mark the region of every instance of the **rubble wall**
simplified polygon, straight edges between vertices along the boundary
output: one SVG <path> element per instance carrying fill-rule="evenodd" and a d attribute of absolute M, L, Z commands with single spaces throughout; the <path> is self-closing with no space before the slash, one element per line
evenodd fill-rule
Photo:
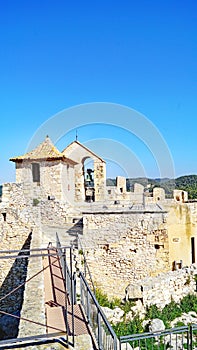
<path fill-rule="evenodd" d="M 134 283 L 147 276 L 153 276 L 165 271 L 169 271 L 169 262 L 168 239 L 166 224 L 164 218 L 165 214 L 158 212 L 132 212 L 124 213 L 122 212 L 110 213 L 103 212 L 103 213 L 83 214 L 83 230 L 82 243 L 85 248 L 86 256 L 95 284 L 106 292 L 110 296 L 124 296 L 125 287 L 130 283 Z"/>

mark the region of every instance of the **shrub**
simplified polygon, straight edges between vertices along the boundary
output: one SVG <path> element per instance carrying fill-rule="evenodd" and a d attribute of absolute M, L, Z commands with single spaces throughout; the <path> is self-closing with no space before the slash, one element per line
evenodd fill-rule
<path fill-rule="evenodd" d="M 143 332 L 142 321 L 139 316 L 140 315 L 136 315 L 133 320 L 127 323 L 123 322 L 120 322 L 115 325 L 113 325 L 113 328 L 115 332 L 118 337 L 126 335 L 134 334 L 138 333 L 142 333 Z"/>
<path fill-rule="evenodd" d="M 127 314 L 131 309 L 131 307 L 135 305 L 135 302 L 131 301 L 127 301 L 124 303 L 122 302 L 120 298 L 116 298 L 116 297 L 112 299 L 108 299 L 108 295 L 101 290 L 102 289 L 96 288 L 95 295 L 98 302 L 100 306 L 107 307 L 113 309 L 116 307 L 117 307 L 121 308 L 124 312 L 124 314 Z"/>
<path fill-rule="evenodd" d="M 182 312 L 180 305 L 173 300 L 161 310 L 155 305 L 151 305 L 146 311 L 146 319 L 152 319 L 157 318 L 161 319 L 164 323 L 166 327 L 169 327 L 170 323 L 170 321 L 172 321 L 177 317 L 181 316 Z"/>
<path fill-rule="evenodd" d="M 152 305 L 151 306 L 146 308 L 146 314 L 145 318 L 148 319 L 160 318 L 161 320 L 161 310 L 154 304 Z"/>
<path fill-rule="evenodd" d="M 125 316 L 130 310 L 131 312 L 131 307 L 135 305 L 135 302 L 129 300 L 127 301 L 126 302 L 121 304 L 120 307 L 124 312 Z"/>
<path fill-rule="evenodd" d="M 33 201 L 33 206 L 37 206 L 39 204 L 39 200 L 36 198 L 34 198 Z"/>
<path fill-rule="evenodd" d="M 188 313 L 190 311 L 195 311 L 197 314 L 197 296 L 193 294 L 189 294 L 184 297 L 183 298 L 180 303 L 180 307 L 182 312 Z"/>
<path fill-rule="evenodd" d="M 105 307 L 107 307 L 113 309 L 116 307 L 120 307 L 121 303 L 121 299 L 117 298 L 113 298 L 112 300 L 109 300 L 107 294 L 102 291 L 101 289 L 97 288 L 96 287 L 95 295 L 98 302 L 100 306 Z"/>
<path fill-rule="evenodd" d="M 163 308 L 161 314 L 161 318 L 166 326 L 169 327 L 171 321 L 172 321 L 176 318 L 181 316 L 182 312 L 180 305 L 173 300 L 170 303 Z"/>
<path fill-rule="evenodd" d="M 173 300 L 168 304 L 161 310 L 155 304 L 150 306 L 146 308 L 146 312 L 145 319 L 152 319 L 157 318 L 161 319 L 164 323 L 166 327 L 170 327 L 170 322 L 174 320 L 175 318 L 179 317 L 184 313 L 188 313 L 189 311 L 193 311 L 197 313 L 197 295 L 192 294 L 188 294 L 181 300 L 180 304 Z M 120 322 L 115 325 L 112 325 L 114 330 L 118 337 L 121 336 L 139 333 L 143 332 L 144 330 L 142 326 L 142 321 L 138 315 L 135 315 L 132 321 L 128 322 L 124 321 Z M 134 303 L 128 300 L 125 304 L 122 304 L 120 299 L 117 298 L 110 301 L 105 293 L 103 293 L 100 289 L 96 289 L 96 297 L 100 305 L 108 307 L 112 309 L 117 306 L 124 310 L 125 315 L 130 311 Z M 180 322 L 175 326 L 180 326 L 184 323 Z"/>

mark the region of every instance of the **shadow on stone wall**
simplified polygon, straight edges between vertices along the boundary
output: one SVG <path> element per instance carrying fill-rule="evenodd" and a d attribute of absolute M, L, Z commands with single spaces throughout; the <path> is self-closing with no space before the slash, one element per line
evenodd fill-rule
<path fill-rule="evenodd" d="M 67 230 L 67 232 L 70 237 L 72 237 L 72 240 L 70 240 L 70 244 L 71 244 L 76 248 L 78 248 L 78 235 L 82 235 L 83 231 L 83 220 L 81 219 L 77 219 L 77 220 L 73 222 L 73 226 L 71 228 Z"/>
<path fill-rule="evenodd" d="M 18 331 L 20 319 L 7 315 L 1 313 L 1 311 L 9 313 L 14 315 L 20 317 L 21 308 L 22 308 L 25 284 L 15 291 L 13 290 L 26 281 L 28 262 L 29 258 L 16 258 L 13 264 L 0 289 L 0 340 L 5 339 L 16 338 L 18 334 Z M 23 245 L 21 250 L 26 249 L 30 249 L 31 239 L 32 233 L 30 233 Z M 25 253 L 19 252 L 18 256 L 19 256 Z M 8 293 L 12 293 L 6 297 L 5 297 Z M 26 255 L 30 255 L 28 251 Z"/>

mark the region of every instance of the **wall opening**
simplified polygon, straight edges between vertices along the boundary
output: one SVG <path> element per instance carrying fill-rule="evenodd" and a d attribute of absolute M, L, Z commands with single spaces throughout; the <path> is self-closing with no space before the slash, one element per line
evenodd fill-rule
<path fill-rule="evenodd" d="M 195 237 L 191 237 L 191 252 L 192 264 L 195 263 Z"/>
<path fill-rule="evenodd" d="M 6 220 L 6 213 L 4 211 L 2 214 L 3 218 L 4 223 Z"/>
<path fill-rule="evenodd" d="M 95 199 L 94 179 L 94 163 L 91 158 L 86 158 L 83 164 L 84 181 L 85 191 L 85 201 L 90 202 L 94 201 Z"/>
<path fill-rule="evenodd" d="M 33 182 L 40 182 L 40 164 L 38 163 L 32 163 L 32 172 Z"/>

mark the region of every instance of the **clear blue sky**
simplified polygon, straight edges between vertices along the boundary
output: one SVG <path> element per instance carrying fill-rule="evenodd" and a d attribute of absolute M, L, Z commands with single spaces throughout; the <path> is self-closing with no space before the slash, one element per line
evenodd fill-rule
<path fill-rule="evenodd" d="M 1 101 L 0 105 L 1 127 L 0 150 L 0 183 L 14 180 L 14 164 L 8 161 L 10 157 L 24 153 L 30 140 L 42 123 L 61 110 L 80 104 L 92 102 L 111 102 L 131 107 L 146 116 L 160 131 L 167 143 L 174 161 L 176 176 L 186 174 L 197 173 L 197 156 L 196 151 L 197 135 L 197 4 L 196 0 L 138 1 L 103 1 L 71 1 L 9 0 L 1 2 L 0 15 L 0 91 Z M 82 143 L 90 139 L 90 129 L 82 128 L 79 132 L 79 139 Z M 129 143 L 129 137 L 124 135 L 119 137 L 118 142 L 123 143 L 127 139 L 126 146 L 137 152 L 137 144 Z M 106 128 L 97 128 L 96 137 L 105 138 L 112 133 Z M 157 176 L 152 170 L 150 161 L 150 170 L 145 164 L 147 176 Z M 74 136 L 71 131 L 64 139 L 70 143 Z M 91 128 L 92 137 L 96 136 Z"/>

